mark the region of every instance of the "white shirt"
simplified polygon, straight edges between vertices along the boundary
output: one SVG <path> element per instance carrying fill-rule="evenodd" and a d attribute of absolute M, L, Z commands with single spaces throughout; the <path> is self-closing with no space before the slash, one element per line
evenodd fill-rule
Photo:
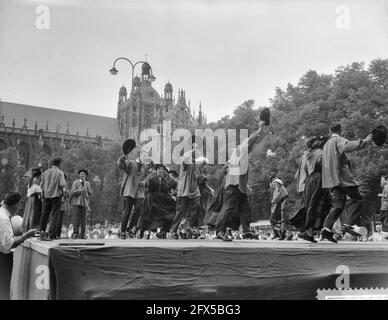
<path fill-rule="evenodd" d="M 0 207 L 0 252 L 4 254 L 8 254 L 11 253 L 11 248 L 14 242 L 14 234 L 10 218 L 10 214 L 8 210 L 4 207 Z"/>
<path fill-rule="evenodd" d="M 386 241 L 386 240 L 388 237 L 388 233 L 386 232 L 377 232 L 375 233 L 371 236 L 370 236 L 368 240 L 370 241 L 377 242 L 381 242 Z"/>

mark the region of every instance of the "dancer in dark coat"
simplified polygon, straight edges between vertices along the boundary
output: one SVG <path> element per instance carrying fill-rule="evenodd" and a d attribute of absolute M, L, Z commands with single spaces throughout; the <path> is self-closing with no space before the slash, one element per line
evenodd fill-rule
<path fill-rule="evenodd" d="M 160 228 L 159 236 L 164 236 L 167 231 L 171 229 L 172 222 L 175 215 L 176 202 L 170 194 L 170 185 L 166 176 L 167 170 L 165 166 L 161 164 L 157 164 L 155 167 L 157 171 L 157 175 L 148 180 L 146 184 L 148 188 L 148 192 L 145 197 L 144 202 L 144 208 L 139 222 L 141 234 L 146 230 L 156 231 Z"/>
<path fill-rule="evenodd" d="M 327 140 L 326 137 L 314 137 L 310 139 L 310 150 L 306 155 L 304 161 L 304 169 L 306 176 L 303 198 L 303 208 L 289 221 L 302 232 L 298 235 L 303 239 L 312 242 L 316 242 L 313 236 L 313 232 L 321 229 L 324 221 L 331 208 L 331 198 L 328 190 L 322 188 L 322 149 Z"/>

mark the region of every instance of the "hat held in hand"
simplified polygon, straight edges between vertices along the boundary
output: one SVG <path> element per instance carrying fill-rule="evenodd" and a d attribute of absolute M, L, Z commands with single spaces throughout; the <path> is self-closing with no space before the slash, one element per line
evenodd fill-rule
<path fill-rule="evenodd" d="M 263 121 L 265 126 L 268 126 L 270 123 L 270 112 L 269 108 L 265 108 L 261 111 L 260 116 L 260 120 Z"/>
<path fill-rule="evenodd" d="M 131 139 L 128 139 L 124 141 L 122 148 L 123 153 L 126 155 L 130 153 L 136 146 L 136 144 L 135 140 Z"/>
<path fill-rule="evenodd" d="M 387 134 L 387 129 L 384 125 L 380 125 L 378 126 L 372 130 L 372 139 L 375 144 L 379 147 L 383 146 L 386 140 Z"/>

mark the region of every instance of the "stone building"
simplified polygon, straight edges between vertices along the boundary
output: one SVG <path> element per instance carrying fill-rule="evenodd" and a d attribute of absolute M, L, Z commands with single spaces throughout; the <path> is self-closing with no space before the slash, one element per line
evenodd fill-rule
<path fill-rule="evenodd" d="M 171 121 L 172 126 L 172 130 L 179 128 L 184 128 L 192 131 L 199 126 L 206 124 L 206 118 L 202 111 L 201 103 L 199 107 L 198 117 L 195 116 L 195 111 L 191 110 L 190 103 L 186 99 L 186 92 L 179 89 L 176 101 L 173 94 L 173 85 L 169 82 L 165 85 L 163 94 L 161 96 L 152 86 L 152 82 L 150 78 L 150 68 L 148 64 L 143 64 L 141 78 L 137 76 L 133 79 L 132 88 L 128 94 L 127 88 L 122 86 L 119 91 L 119 96 L 117 112 L 117 116 L 120 134 L 124 138 L 132 138 L 139 141 L 141 130 L 151 128 L 157 129 L 161 133 L 163 121 Z"/>

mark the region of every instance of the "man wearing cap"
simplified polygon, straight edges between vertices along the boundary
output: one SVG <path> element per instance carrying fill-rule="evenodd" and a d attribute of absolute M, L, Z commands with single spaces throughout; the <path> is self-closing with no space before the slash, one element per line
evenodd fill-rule
<path fill-rule="evenodd" d="M 124 171 L 124 174 L 119 195 L 124 199 L 123 208 L 123 212 L 121 226 L 121 239 L 126 239 L 126 234 L 127 226 L 132 233 L 132 229 L 137 228 L 139 218 L 141 214 L 145 194 L 144 188 L 146 173 L 145 166 L 144 164 L 148 154 L 146 151 L 139 148 L 137 151 L 137 160 L 126 160 L 126 155 L 121 156 L 117 163 L 120 169 Z"/>
<path fill-rule="evenodd" d="M 321 232 L 322 239 L 326 239 L 336 243 L 337 241 L 333 236 L 332 229 L 334 224 L 344 210 L 346 203 L 346 197 L 348 196 L 352 202 L 360 204 L 350 213 L 349 225 L 355 224 L 360 216 L 358 208 L 361 207 L 363 199 L 359 191 L 359 183 L 356 181 L 351 169 L 350 162 L 346 154 L 352 152 L 365 148 L 372 140 L 372 135 L 368 135 L 364 140 L 350 141 L 340 136 L 343 129 L 339 123 L 330 128 L 331 137 L 324 146 L 322 157 L 322 187 L 329 189 L 332 197 L 332 207 L 324 222 Z"/>
<path fill-rule="evenodd" d="M 18 192 L 11 192 L 6 194 L 5 198 L 0 207 L 0 300 L 6 300 L 10 299 L 10 283 L 12 271 L 13 257 L 12 249 L 17 247 L 27 239 L 34 236 L 36 229 L 32 229 L 20 236 L 15 236 L 11 222 L 11 218 L 17 213 L 21 197 Z"/>
<path fill-rule="evenodd" d="M 44 172 L 41 183 L 42 195 L 43 202 L 42 205 L 42 213 L 40 223 L 41 240 L 54 240 L 56 237 L 56 229 L 58 221 L 61 203 L 61 201 L 63 194 L 63 190 L 66 186 L 66 182 L 65 180 L 64 173 L 60 170 L 60 166 L 62 161 L 60 158 L 54 158 L 52 167 Z M 46 227 L 50 219 L 50 226 L 47 238 Z"/>
<path fill-rule="evenodd" d="M 89 182 L 85 180 L 89 172 L 85 169 L 80 169 L 78 172 L 79 178 L 73 182 L 70 193 L 70 202 L 73 207 L 73 220 L 74 230 L 71 238 L 77 239 L 78 237 L 85 240 L 86 217 L 90 199 L 92 195 L 92 190 Z"/>
<path fill-rule="evenodd" d="M 239 146 L 234 150 L 228 163 L 228 169 L 225 182 L 224 202 L 222 206 L 221 211 L 217 218 L 216 225 L 217 237 L 225 241 L 231 241 L 232 239 L 225 233 L 228 222 L 235 215 L 239 217 L 243 230 L 243 238 L 250 238 L 254 236 L 249 232 L 250 228 L 250 214 L 251 210 L 247 195 L 248 191 L 248 170 L 249 162 L 248 153 L 252 150 L 255 143 L 263 137 L 263 126 L 266 125 L 265 121 L 259 121 L 259 129 L 255 132 Z"/>
<path fill-rule="evenodd" d="M 157 175 L 147 180 L 146 185 L 148 192 L 145 196 L 143 209 L 139 220 L 139 224 L 141 237 L 144 235 L 144 231 L 157 231 L 159 228 L 158 237 L 164 237 L 165 233 L 170 230 L 175 213 L 176 202 L 169 193 L 169 186 L 166 174 L 168 170 L 163 164 L 156 164 L 155 167 Z"/>

